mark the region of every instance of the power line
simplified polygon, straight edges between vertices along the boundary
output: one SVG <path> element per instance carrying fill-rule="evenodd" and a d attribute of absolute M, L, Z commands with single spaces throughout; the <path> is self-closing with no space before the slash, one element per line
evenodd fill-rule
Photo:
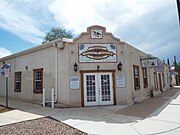
<path fill-rule="evenodd" d="M 10 0 L 12 1 L 9 1 L 7 5 L 3 7 L 0 11 L 0 15 L 8 6 L 10 6 L 14 0 Z"/>

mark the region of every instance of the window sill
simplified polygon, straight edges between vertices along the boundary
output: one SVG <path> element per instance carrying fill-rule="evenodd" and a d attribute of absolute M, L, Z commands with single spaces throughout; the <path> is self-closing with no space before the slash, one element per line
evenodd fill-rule
<path fill-rule="evenodd" d="M 32 91 L 36 94 L 42 94 L 44 92 L 40 91 Z"/>

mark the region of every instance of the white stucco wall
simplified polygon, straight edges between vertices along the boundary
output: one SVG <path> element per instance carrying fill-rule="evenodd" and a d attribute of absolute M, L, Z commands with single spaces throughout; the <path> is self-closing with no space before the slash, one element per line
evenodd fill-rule
<path fill-rule="evenodd" d="M 46 90 L 46 99 L 49 100 L 50 100 L 51 94 L 50 92 L 51 88 L 55 86 L 55 78 L 54 73 L 55 75 L 54 67 L 55 57 L 54 55 L 55 47 L 48 47 L 50 48 L 45 48 L 40 50 L 25 54 L 24 55 L 15 57 L 4 61 L 6 63 L 10 63 L 11 65 L 11 74 L 9 78 L 9 96 L 23 99 L 28 100 L 38 100 L 38 101 L 42 100 L 42 94 L 37 94 L 33 92 L 33 71 L 34 69 L 43 68 L 43 86 Z M 15 92 L 14 89 L 14 73 L 20 71 L 22 72 L 21 91 L 22 92 Z M 1 81 L 0 84 L 0 96 L 4 96 L 5 95 L 4 91 L 5 89 L 4 85 L 4 81 Z M 1 75 L 0 79 L 2 80 L 5 78 Z M 28 69 L 25 68 L 28 67 Z"/>
<path fill-rule="evenodd" d="M 120 39 L 114 37 L 111 33 L 107 33 L 104 27 L 98 26 L 92 26 L 87 29 L 87 32 L 82 33 L 79 37 L 73 40 L 73 42 L 62 42 L 61 40 L 57 40 L 53 41 L 46 45 L 47 47 L 42 48 L 41 46 L 37 47 L 39 49 L 30 49 L 30 51 L 26 50 L 27 53 L 22 53 L 22 55 L 16 55 L 1 59 L 0 60 L 0 65 L 4 61 L 11 64 L 11 75 L 9 79 L 9 93 L 10 97 L 14 97 L 27 100 L 36 101 L 42 101 L 42 94 L 35 94 L 33 91 L 33 69 L 43 68 L 43 86 L 46 90 L 46 100 L 51 100 L 51 88 L 57 88 L 58 102 L 61 103 L 72 106 L 82 106 L 82 92 L 83 90 L 82 75 L 84 72 L 91 71 L 97 72 L 97 67 L 99 64 L 100 72 L 105 71 L 113 71 L 115 76 L 113 76 L 114 80 L 115 98 L 116 104 L 130 104 L 137 101 L 140 101 L 146 98 L 150 90 L 154 88 L 154 68 L 150 68 L 147 70 L 148 82 L 148 88 L 144 88 L 142 68 L 140 59 L 143 57 L 147 58 L 149 56 L 147 54 L 124 42 L 120 41 Z M 83 63 L 79 62 L 78 45 L 81 44 L 116 44 L 117 50 L 117 61 L 112 63 Z M 21 92 L 14 92 L 14 72 L 18 71 L 22 71 L 22 83 Z M 133 65 L 139 66 L 140 80 L 140 89 L 134 91 L 134 82 Z M 90 32 L 91 28 L 97 28 L 102 29 L 103 37 L 102 39 L 94 39 L 90 38 Z M 79 76 L 80 82 L 79 89 L 70 89 L 70 76 Z M 124 88 L 118 88 L 116 85 L 116 75 L 124 75 L 126 84 Z M 170 75 L 168 66 L 164 64 L 165 68 L 164 72 L 166 85 L 162 90 L 167 90 L 169 87 L 170 81 L 168 81 L 168 76 Z M 0 96 L 5 96 L 5 78 L 2 76 L 0 76 Z M 117 68 L 118 62 L 122 62 L 122 69 L 120 72 Z M 76 73 L 73 66 L 76 62 L 78 65 L 78 70 Z M 155 91 L 155 95 L 156 94 L 160 93 L 159 89 Z M 162 72 L 158 72 L 159 73 L 162 75 Z M 28 69 L 25 69 L 27 65 Z M 159 86 L 159 79 L 158 84 Z"/>

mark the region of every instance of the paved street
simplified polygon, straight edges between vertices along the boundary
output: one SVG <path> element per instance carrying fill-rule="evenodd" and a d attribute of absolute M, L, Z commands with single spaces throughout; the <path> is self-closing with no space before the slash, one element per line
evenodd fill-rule
<path fill-rule="evenodd" d="M 180 87 L 164 92 L 159 95 L 141 102 L 129 107 L 125 106 L 102 106 L 94 107 L 72 108 L 57 108 L 53 109 L 49 107 L 42 108 L 40 105 L 28 103 L 15 100 L 9 100 L 9 105 L 17 109 L 3 113 L 0 113 L 0 126 L 27 120 L 41 118 L 41 117 L 50 116 L 65 123 L 82 131 L 91 134 L 105 134 L 109 135 L 111 134 L 116 135 L 120 134 L 131 135 L 144 135 L 148 134 L 150 135 L 155 134 L 170 135 L 179 135 L 180 131 Z M 5 99 L 1 97 L 0 100 L 0 104 L 5 105 Z"/>

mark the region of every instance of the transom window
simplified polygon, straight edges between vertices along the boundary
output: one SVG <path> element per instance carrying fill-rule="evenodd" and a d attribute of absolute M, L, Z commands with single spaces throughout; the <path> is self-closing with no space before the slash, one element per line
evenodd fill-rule
<path fill-rule="evenodd" d="M 147 88 L 148 86 L 148 81 L 147 72 L 147 68 L 142 68 L 143 74 L 143 76 L 144 88 Z"/>
<path fill-rule="evenodd" d="M 140 89 L 140 84 L 139 71 L 139 66 L 133 65 L 134 79 L 134 89 L 136 90 Z"/>
<path fill-rule="evenodd" d="M 23 72 L 15 72 L 15 80 L 14 91 L 17 92 L 21 92 L 21 73 Z"/>
<path fill-rule="evenodd" d="M 33 86 L 34 84 L 33 91 L 36 93 L 42 93 L 43 85 L 43 69 L 42 68 L 40 69 L 34 69 L 34 76 L 33 77 L 34 83 Z"/>

